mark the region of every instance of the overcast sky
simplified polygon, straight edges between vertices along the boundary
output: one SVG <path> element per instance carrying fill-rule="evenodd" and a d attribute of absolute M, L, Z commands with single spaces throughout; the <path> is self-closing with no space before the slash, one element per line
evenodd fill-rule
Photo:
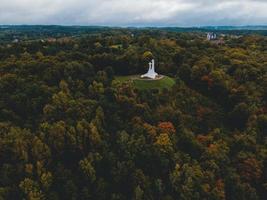
<path fill-rule="evenodd" d="M 0 0 L 0 24 L 49 24 L 72 25 L 97 25 L 120 26 L 196 26 L 219 25 L 267 25 L 267 0 Z"/>

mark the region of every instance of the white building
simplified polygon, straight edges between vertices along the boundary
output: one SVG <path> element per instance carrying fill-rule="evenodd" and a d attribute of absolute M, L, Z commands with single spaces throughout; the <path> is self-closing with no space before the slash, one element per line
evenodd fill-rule
<path fill-rule="evenodd" d="M 155 72 L 155 62 L 153 58 L 151 62 L 149 62 L 149 68 L 147 73 L 142 75 L 141 74 L 141 78 L 146 78 L 155 79 L 158 75 L 159 74 Z"/>

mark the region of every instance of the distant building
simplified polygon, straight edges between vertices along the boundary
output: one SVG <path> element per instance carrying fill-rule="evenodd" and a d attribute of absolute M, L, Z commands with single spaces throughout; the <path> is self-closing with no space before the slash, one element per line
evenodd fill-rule
<path fill-rule="evenodd" d="M 208 41 L 212 40 L 216 40 L 217 38 L 217 37 L 216 33 L 207 33 L 207 40 L 210 40 Z"/>
<path fill-rule="evenodd" d="M 50 43 L 53 43 L 57 41 L 57 39 L 55 38 L 47 38 L 46 41 Z"/>
<path fill-rule="evenodd" d="M 20 41 L 18 39 L 14 39 L 13 42 L 14 43 L 18 43 Z"/>

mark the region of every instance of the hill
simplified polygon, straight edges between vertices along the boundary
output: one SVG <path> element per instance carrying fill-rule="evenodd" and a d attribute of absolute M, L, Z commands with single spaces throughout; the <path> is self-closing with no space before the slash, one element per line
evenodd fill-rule
<path fill-rule="evenodd" d="M 157 89 L 161 90 L 164 88 L 170 89 L 175 83 L 175 81 L 174 79 L 167 76 L 165 76 L 161 79 L 157 80 L 153 80 L 139 79 L 139 76 L 137 75 L 132 75 L 130 76 L 119 76 L 115 77 L 115 81 L 118 81 L 122 83 L 125 82 L 132 81 L 135 87 L 140 90 Z"/>

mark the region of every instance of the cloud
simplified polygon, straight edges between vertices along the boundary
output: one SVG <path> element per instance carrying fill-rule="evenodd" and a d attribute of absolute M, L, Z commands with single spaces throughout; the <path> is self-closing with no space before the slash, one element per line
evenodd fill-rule
<path fill-rule="evenodd" d="M 0 24 L 50 24 L 73 25 L 99 25 L 122 26 L 192 26 L 215 25 L 267 25 L 267 2 L 264 0 L 1 0 L 0 13 Z"/>

